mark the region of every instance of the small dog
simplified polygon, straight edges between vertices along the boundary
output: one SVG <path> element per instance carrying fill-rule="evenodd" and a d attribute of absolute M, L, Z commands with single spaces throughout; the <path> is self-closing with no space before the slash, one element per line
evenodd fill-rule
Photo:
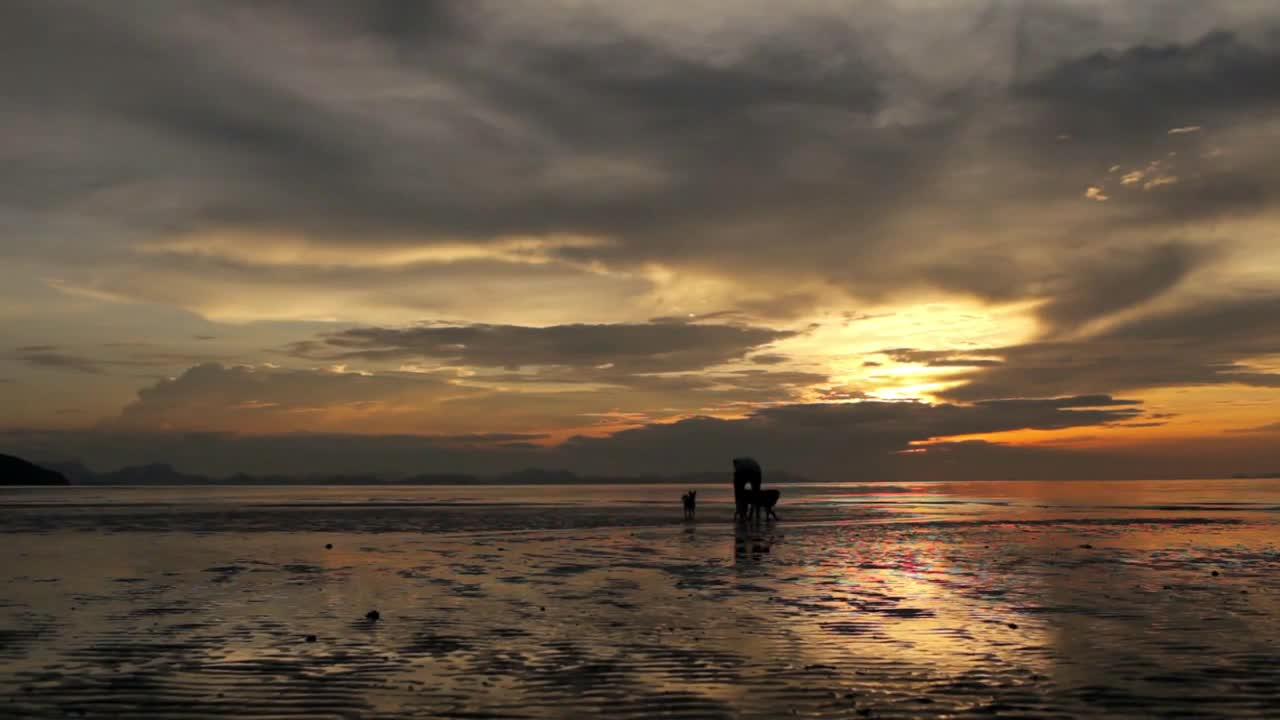
<path fill-rule="evenodd" d="M 696 490 L 692 490 L 682 495 L 682 501 L 685 520 L 691 520 L 695 519 L 696 503 Z"/>

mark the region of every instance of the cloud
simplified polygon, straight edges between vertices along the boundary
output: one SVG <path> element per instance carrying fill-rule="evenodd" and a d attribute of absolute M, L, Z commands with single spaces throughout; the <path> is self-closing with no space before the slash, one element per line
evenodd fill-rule
<path fill-rule="evenodd" d="M 1036 342 L 999 348 L 987 348 L 969 352 L 1002 358 L 1003 363 L 961 375 L 963 383 L 942 393 L 945 397 L 965 401 L 995 398 L 1055 395 L 1088 392 L 1126 392 L 1148 388 L 1233 384 L 1262 387 L 1280 387 L 1280 374 L 1250 365 L 1251 359 L 1280 354 L 1280 297 L 1264 296 L 1181 307 L 1136 317 L 1077 339 Z M 954 352 L 912 353 L 914 360 L 947 359 Z"/>
<path fill-rule="evenodd" d="M 251 421 L 238 432 L 131 427 L 128 423 L 87 432 L 6 431 L 1 437 L 7 446 L 41 459 L 79 458 L 96 467 L 163 460 L 190 471 L 228 474 L 234 472 L 500 472 L 535 466 L 611 475 L 682 472 L 713 469 L 748 450 L 772 467 L 799 470 L 830 479 L 870 477 L 899 466 L 896 453 L 919 440 L 1023 428 L 1046 429 L 1102 425 L 1132 419 L 1142 411 L 1134 401 L 1096 396 L 985 403 L 967 406 L 941 404 L 868 402 L 848 404 L 784 405 L 760 409 L 738 420 L 696 417 L 669 423 L 652 423 L 603 438 L 578 437 L 552 447 L 531 447 L 546 437 L 539 433 L 504 433 L 407 435 L 391 433 L 359 436 L 317 432 L 260 433 Z M 195 394 L 214 419 L 229 417 L 229 405 L 240 396 L 271 398 L 276 406 L 236 410 L 236 420 L 245 421 L 255 412 L 279 413 L 298 407 L 287 389 L 304 390 L 318 403 L 384 398 L 388 380 L 204 367 L 140 397 L 140 402 L 124 414 L 127 421 L 174 406 L 177 393 Z M 213 389 L 240 393 L 218 401 Z"/>
<path fill-rule="evenodd" d="M 168 255 L 216 259 L 256 266 L 303 267 L 389 268 L 419 265 L 445 265 L 473 262 L 489 262 L 540 265 L 558 261 L 571 261 L 573 251 L 607 246 L 611 241 L 595 237 L 554 235 L 542 237 L 522 236 L 499 237 L 480 242 L 442 241 L 423 246 L 345 247 L 313 242 L 304 237 L 290 237 L 274 234 L 241 236 L 216 233 L 148 243 L 137 246 L 137 250 L 146 255 Z"/>
<path fill-rule="evenodd" d="M 360 425 L 369 433 L 401 425 L 422 427 L 439 418 L 439 403 L 453 398 L 478 395 L 479 391 L 456 386 L 443 375 L 379 376 L 340 372 L 230 366 L 211 363 L 191 367 L 176 377 L 139 390 L 137 399 L 123 409 L 119 417 L 106 422 L 108 427 L 122 429 L 253 432 L 320 431 Z"/>
<path fill-rule="evenodd" d="M 1150 190 L 1162 186 L 1176 184 L 1179 180 L 1178 176 L 1168 175 L 1159 175 L 1152 178 L 1143 184 L 1143 190 Z"/>
<path fill-rule="evenodd" d="M 1280 433 L 1280 421 L 1259 426 L 1231 429 L 1227 432 L 1236 433 Z"/>
<path fill-rule="evenodd" d="M 1158 45 L 1140 44 L 1118 50 L 1101 50 L 1067 62 L 1025 83 L 1020 90 L 1029 96 L 1053 102 L 1066 115 L 1067 125 L 1081 135 L 1097 135 L 1106 127 L 1113 133 L 1143 132 L 1176 135 L 1191 131 L 1180 126 L 1166 132 L 1171 119 L 1193 113 L 1204 115 L 1226 112 L 1243 112 L 1253 108 L 1271 106 L 1280 100 L 1280 92 L 1270 80 L 1271 70 L 1280 55 L 1276 46 L 1265 41 L 1255 45 L 1232 31 L 1219 30 L 1207 33 L 1193 42 L 1176 42 Z"/>
<path fill-rule="evenodd" d="M 91 356 L 66 350 L 58 346 L 48 345 L 32 345 L 15 348 L 14 354 L 19 362 L 28 366 L 42 369 L 67 371 L 92 375 L 102 375 L 119 368 L 168 368 L 213 359 L 208 356 L 171 352 L 160 349 L 151 349 L 144 344 L 130 343 L 108 343 Z"/>
<path fill-rule="evenodd" d="M 785 405 L 760 409 L 744 419 L 693 418 L 669 424 L 654 424 L 619 432 L 608 438 L 576 438 L 553 450 L 561 463 L 599 472 L 612 468 L 712 467 L 749 447 L 754 456 L 768 458 L 771 465 L 833 477 L 866 477 L 894 462 L 892 455 L 916 442 L 934 438 L 1028 428 L 1049 429 L 1098 425 L 1134 418 L 1141 413 L 1134 402 L 1101 396 L 983 403 L 967 406 L 945 404 L 866 402 L 827 404 Z"/>
<path fill-rule="evenodd" d="M 115 422 L 139 428 L 196 427 L 467 434 L 549 432 L 558 438 L 584 423 L 644 424 L 698 413 L 730 417 L 809 396 L 862 400 L 874 387 L 838 375 L 840 366 L 874 368 L 851 328 L 848 343 L 797 352 L 812 322 L 839 323 L 847 307 L 899 314 L 901 343 L 920 346 L 915 359 L 957 383 L 943 396 L 957 401 L 1095 394 L 1198 383 L 1272 386 L 1274 270 L 1269 248 L 1280 179 L 1275 137 L 1278 10 L 1270 3 L 1092 3 L 930 4 L 892 0 L 853 10 L 822 1 L 795 4 L 550 2 L 533 6 L 480 2 L 279 5 L 166 3 L 143 14 L 107 3 L 4 3 L 0 16 L 0 131 L 21 141 L 0 147 L 0 250 L 5 258 L 5 321 L 17 317 L 28 346 L 12 355 L 16 374 L 106 385 L 130 367 L 173 371 Z M 106 327 L 161 308 L 182 317 L 151 333 L 208 331 L 210 353 L 73 346 L 76 324 Z M 909 311 L 937 302 L 970 303 L 1006 327 L 951 341 L 945 312 L 916 322 Z M 370 375 L 316 370 L 315 365 L 344 363 Z M 224 325 L 194 329 L 186 310 Z M 289 356 L 265 354 L 302 337 Z M 132 391 L 118 380 L 103 397 Z M 300 367 L 264 369 L 265 358 Z"/>
<path fill-rule="evenodd" d="M 527 462 L 607 473 L 609 464 L 623 462 L 658 470 L 663 462 L 694 470 L 732 448 L 753 447 L 777 456 L 791 467 L 820 468 L 824 472 L 860 453 L 875 459 L 923 440 L 1027 428 L 1050 430 L 1131 421 L 1142 415 L 1138 401 L 1095 395 L 1042 399 L 986 401 L 965 405 L 873 401 L 797 404 L 780 389 L 811 386 L 822 376 L 751 369 L 716 374 L 651 378 L 652 383 L 586 392 L 501 390 L 464 384 L 456 373 L 362 373 L 205 364 L 143 389 L 118 417 L 102 423 L 99 433 L 340 433 L 352 426 L 369 435 L 424 435 L 433 447 L 457 450 L 552 445 Z M 699 414 L 706 408 L 734 409 L 728 420 Z M 466 467 L 485 465 L 489 460 L 473 458 Z M 606 436 L 580 435 L 594 427 Z M 576 432 L 580 436 L 555 444 Z M 298 457 L 300 467 L 311 461 Z"/>
<path fill-rule="evenodd" d="M 1056 283 L 1049 294 L 1050 299 L 1038 309 L 1038 314 L 1054 328 L 1075 327 L 1082 323 L 1134 307 L 1163 295 L 1185 280 L 1206 258 L 1208 251 L 1185 243 L 1170 242 L 1136 250 L 1127 249 L 1102 253 L 1068 268 L 1064 278 Z"/>
<path fill-rule="evenodd" d="M 91 359 L 79 356 L 56 351 L 50 346 L 33 346 L 18 349 L 18 357 L 19 361 L 29 366 L 38 368 L 70 371 L 89 374 L 100 374 L 105 371 L 101 364 Z"/>
<path fill-rule="evenodd" d="M 6 68 L 42 67 L 41 80 L 18 69 L 4 75 L 10 129 L 24 137 L 23 151 L 6 156 L 5 201 L 26 238 L 83 237 L 80 241 L 24 243 L 24 258 L 58 266 L 62 287 L 188 308 L 218 319 L 473 318 L 496 311 L 464 289 L 485 277 L 521 276 L 508 287 L 510 315 L 560 287 L 559 318 L 540 317 L 540 324 L 571 322 L 566 305 L 601 312 L 582 300 L 594 294 L 635 318 L 673 310 L 670 288 L 653 280 L 655 267 L 676 277 L 682 290 L 712 277 L 725 291 L 686 310 L 704 312 L 727 297 L 755 316 L 799 317 L 820 303 L 934 287 L 999 300 L 1032 296 L 1067 248 L 1049 236 L 1033 254 L 1019 247 L 1027 238 L 1080 233 L 1097 219 L 1061 205 L 1067 182 L 1134 140 L 1136 125 L 1158 124 L 1163 139 L 1194 104 L 1207 123 L 1230 130 L 1276 99 L 1268 75 L 1276 51 L 1265 38 L 1212 30 L 1254 27 L 1265 10 L 1167 11 L 1179 19 L 1156 25 L 1144 8 L 1108 11 L 1065 2 L 991 9 L 963 6 L 923 11 L 911 3 L 890 2 L 854 14 L 819 2 L 791 12 L 553 4 L 536 12 L 475 3 L 404 9 L 174 4 L 143 16 L 100 5 L 15 4 L 4 9 Z M 567 289 L 603 270 L 613 279 L 578 294 Z M 1069 148 L 1043 147 L 1065 128 L 1074 139 Z M 1197 188 L 1195 208 L 1221 202 Z M 989 257 L 1000 258 L 1006 272 L 984 272 Z M 1165 37 L 1158 46 L 1133 45 L 1143 37 Z M 1258 182 L 1224 195 L 1247 196 Z M 1098 185 L 1092 199 L 1113 197 Z M 930 60 L 945 47 L 945 65 Z"/>
<path fill-rule="evenodd" d="M 517 369 L 536 365 L 609 370 L 611 374 L 677 372 L 703 369 L 741 358 L 749 351 L 793 336 L 797 333 L 751 326 L 681 322 L 651 322 L 631 324 L 592 325 L 582 324 L 531 327 L 507 325 L 433 325 L 408 328 L 354 328 L 326 335 L 322 340 L 299 343 L 292 350 L 297 356 L 330 360 L 425 360 L 451 366 Z"/>
<path fill-rule="evenodd" d="M 750 368 L 706 373 L 641 375 L 612 374 L 590 368 L 565 367 L 561 372 L 532 376 L 513 373 L 482 375 L 457 370 L 360 372 L 328 369 L 233 366 L 207 362 L 143 388 L 118 416 L 104 420 L 101 427 L 111 430 L 280 433 L 285 432 L 374 433 L 443 435 L 456 445 L 463 438 L 496 438 L 517 433 L 519 441 L 596 430 L 600 432 L 691 414 L 714 412 L 740 414 L 758 405 L 795 400 L 807 388 L 826 379 L 826 375 Z"/>
<path fill-rule="evenodd" d="M 547 441 L 550 437 L 547 433 L 472 433 L 459 435 L 440 435 L 431 437 L 431 442 L 443 447 L 451 447 L 481 449 L 537 449 L 539 443 Z"/>

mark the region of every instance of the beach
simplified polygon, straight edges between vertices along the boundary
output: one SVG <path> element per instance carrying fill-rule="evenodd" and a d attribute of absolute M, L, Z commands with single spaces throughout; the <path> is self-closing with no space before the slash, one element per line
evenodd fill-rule
<path fill-rule="evenodd" d="M 0 534 L 7 546 L 0 569 L 0 715 L 8 717 L 400 718 L 719 717 L 1275 717 L 1280 708 L 1280 481 L 1221 481 L 1127 483 L 990 483 L 784 487 L 779 522 L 735 525 L 727 486 L 700 488 L 696 522 L 683 522 L 677 487 L 9 488 L 0 491 Z"/>

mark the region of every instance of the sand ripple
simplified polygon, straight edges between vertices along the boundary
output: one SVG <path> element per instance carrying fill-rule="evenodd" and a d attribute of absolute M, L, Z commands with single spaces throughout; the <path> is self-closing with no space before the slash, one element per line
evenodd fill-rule
<path fill-rule="evenodd" d="M 686 526 L 593 528 L 572 518 L 519 532 L 345 533 L 341 525 L 289 531 L 211 532 L 200 526 L 161 532 L 119 524 L 103 530 L 20 532 L 22 555 L 0 569 L 0 716 L 32 718 L 98 717 L 319 718 L 538 718 L 606 715 L 612 718 L 1215 717 L 1275 717 L 1280 689 L 1277 527 L 1223 516 L 1191 522 L 792 522 L 745 530 L 715 521 Z M 276 529 L 295 518 L 291 511 L 275 517 Z"/>

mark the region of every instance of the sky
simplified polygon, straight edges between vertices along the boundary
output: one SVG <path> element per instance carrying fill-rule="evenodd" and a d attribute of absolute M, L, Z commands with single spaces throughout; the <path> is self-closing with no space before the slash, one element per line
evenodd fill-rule
<path fill-rule="evenodd" d="M 97 469 L 164 461 L 191 472 L 501 472 L 532 466 L 617 475 L 727 469 L 738 454 L 819 479 L 1099 478 L 1201 476 L 1280 470 L 1280 82 L 1280 6 L 1272 0 L 1005 0 L 538 2 L 11 2 L 0 5 L 0 452 L 46 460 L 80 460 Z"/>

